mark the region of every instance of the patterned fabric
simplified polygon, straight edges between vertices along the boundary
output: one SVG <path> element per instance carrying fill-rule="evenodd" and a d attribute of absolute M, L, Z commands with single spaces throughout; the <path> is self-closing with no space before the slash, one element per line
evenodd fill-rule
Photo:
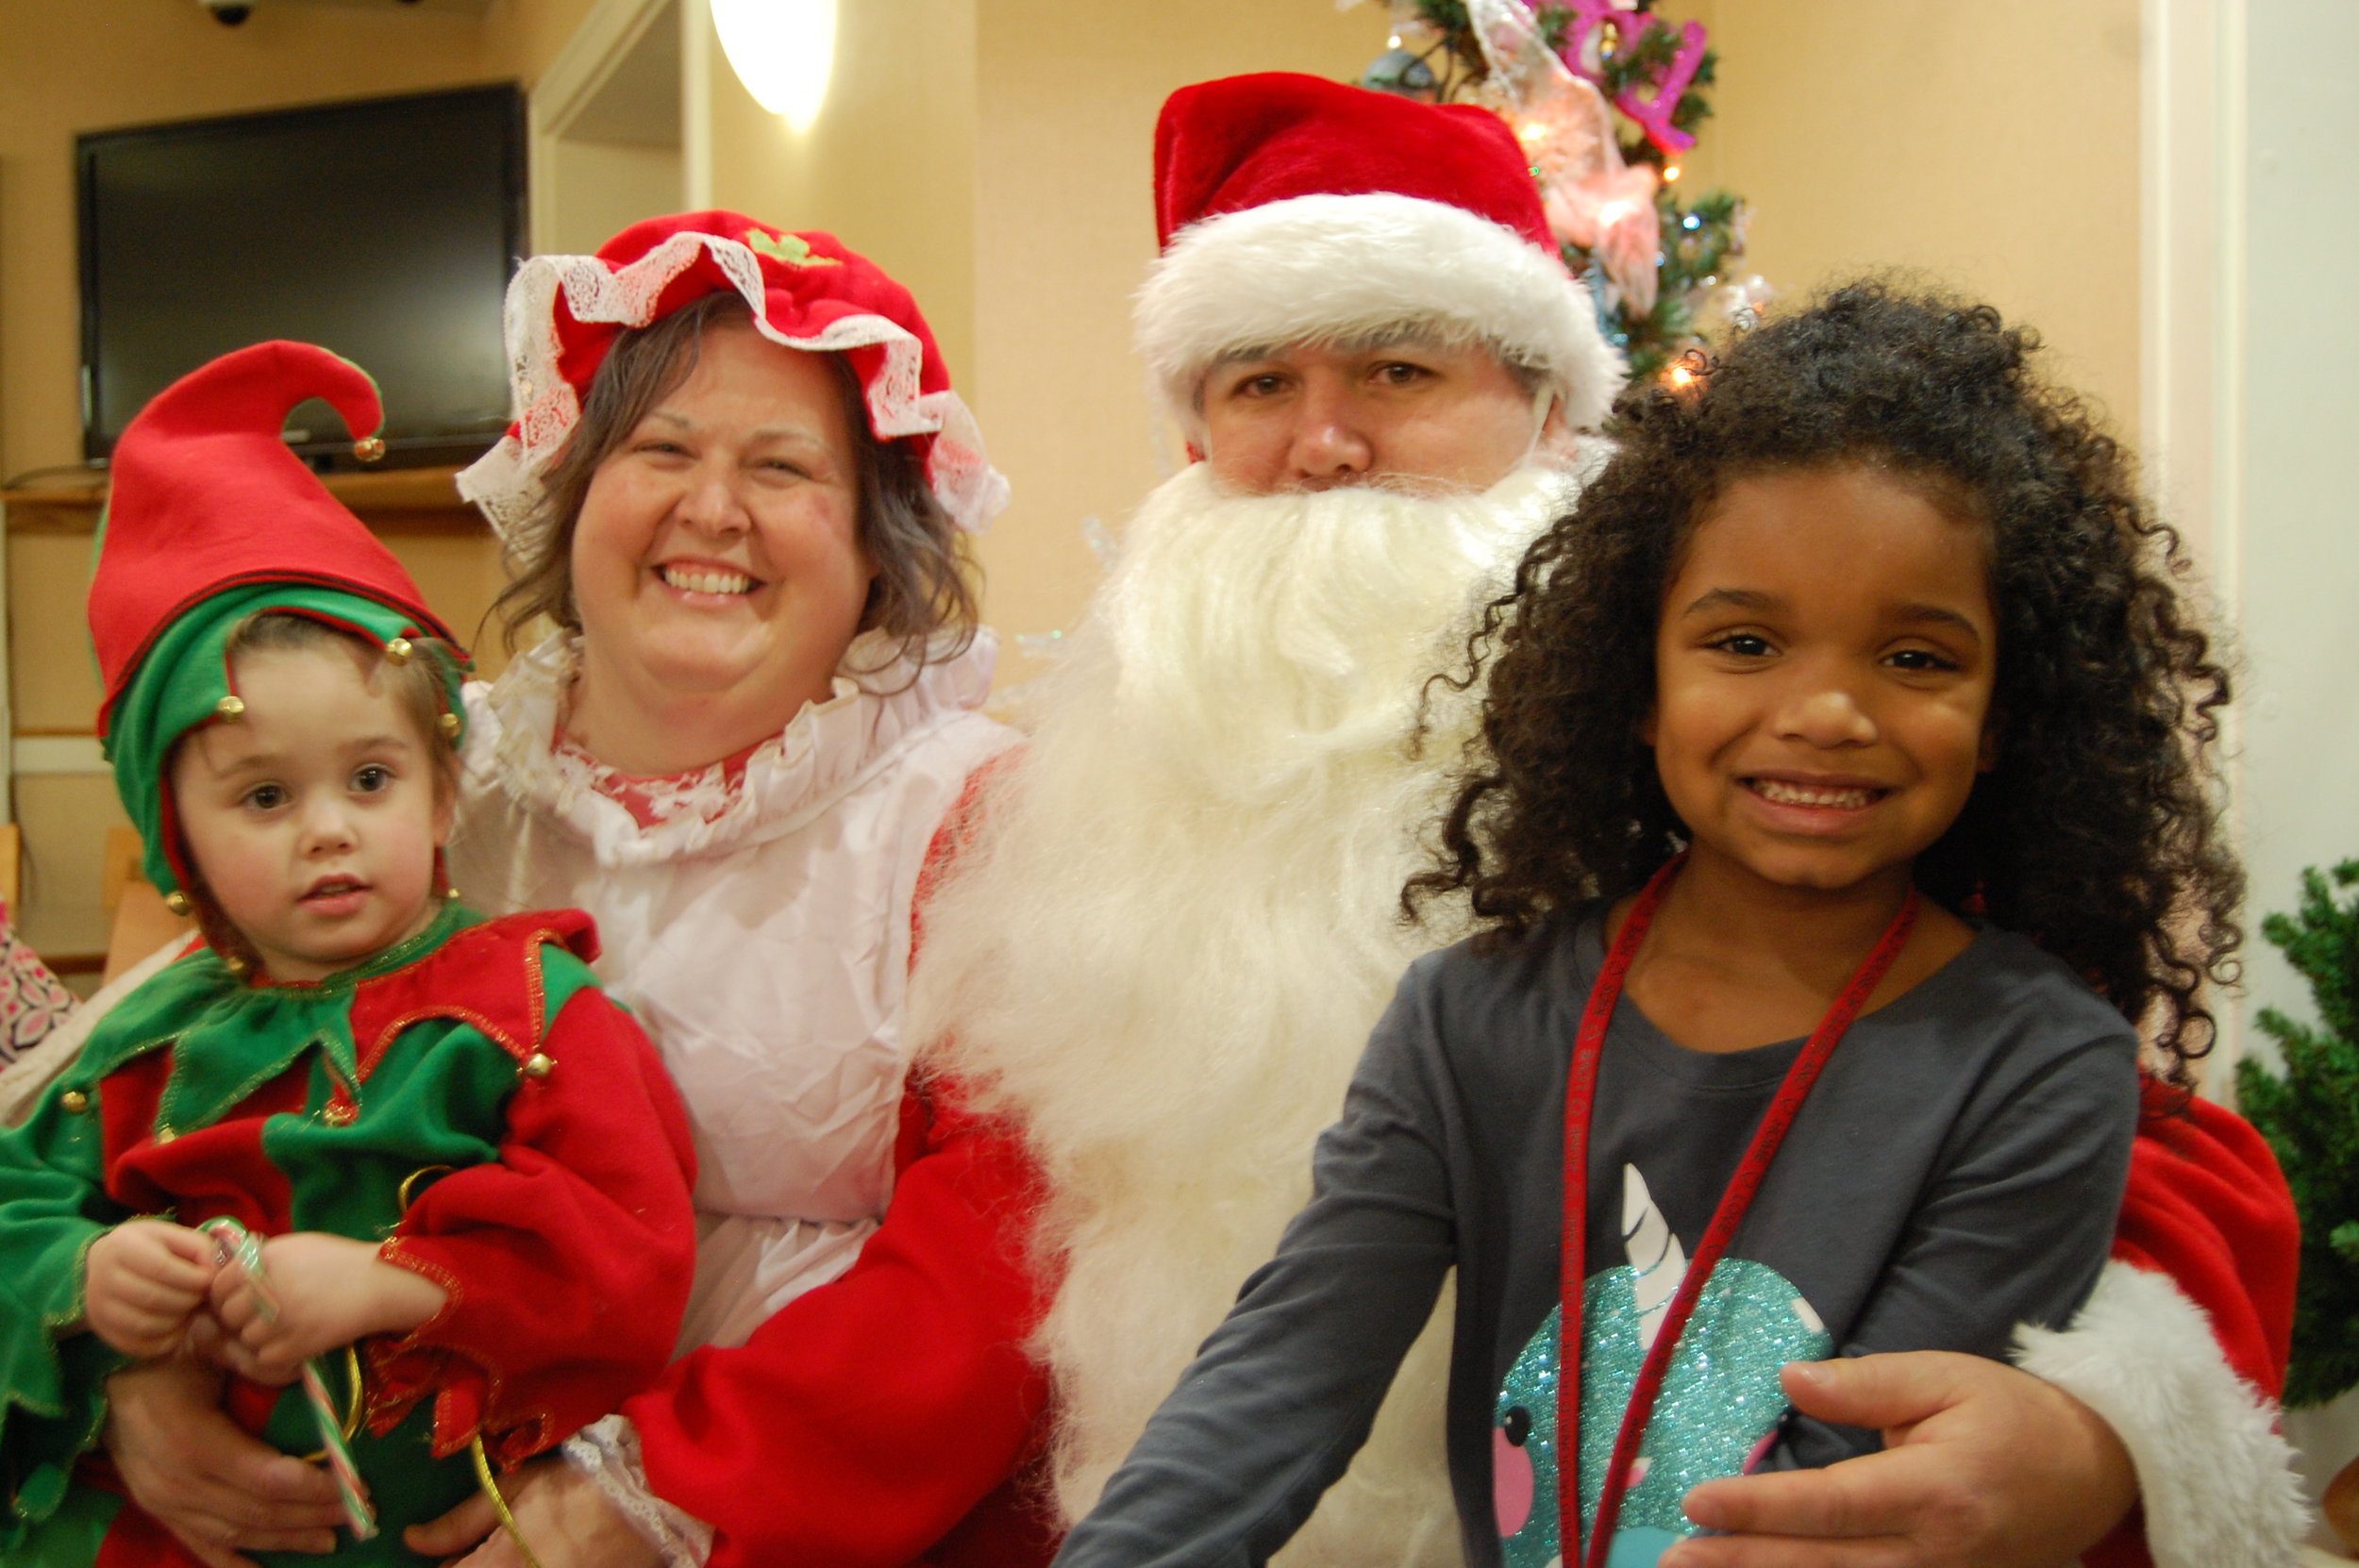
<path fill-rule="evenodd" d="M 78 1001 L 17 934 L 5 905 L 0 903 L 0 1066 L 4 1066 L 36 1044 L 73 1013 Z"/>
<path fill-rule="evenodd" d="M 551 759 L 557 767 L 595 792 L 623 806 L 641 828 L 651 828 L 681 817 L 707 824 L 717 821 L 729 810 L 744 781 L 748 762 L 761 749 L 781 745 L 776 736 L 706 767 L 670 776 L 643 776 L 625 773 L 599 761 L 560 728 L 554 741 Z"/>

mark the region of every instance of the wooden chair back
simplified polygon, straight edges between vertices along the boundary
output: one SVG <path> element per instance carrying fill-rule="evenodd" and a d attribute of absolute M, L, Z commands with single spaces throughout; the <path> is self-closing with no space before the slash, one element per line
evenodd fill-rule
<path fill-rule="evenodd" d="M 142 847 L 137 831 L 125 826 L 109 829 L 102 864 L 102 903 L 111 926 L 102 981 L 109 981 L 165 944 L 192 931 L 193 921 L 174 913 L 142 870 Z"/>

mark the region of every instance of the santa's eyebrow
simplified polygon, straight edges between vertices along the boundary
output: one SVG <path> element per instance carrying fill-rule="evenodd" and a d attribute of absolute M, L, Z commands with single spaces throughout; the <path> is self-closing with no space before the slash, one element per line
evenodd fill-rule
<path fill-rule="evenodd" d="M 1452 331 L 1430 323 L 1414 322 L 1382 325 L 1342 333 L 1314 333 L 1284 342 L 1246 343 L 1224 351 L 1212 361 L 1211 369 L 1279 359 L 1300 349 L 1314 348 L 1348 355 L 1397 349 L 1445 351 L 1473 341 L 1470 334 Z"/>

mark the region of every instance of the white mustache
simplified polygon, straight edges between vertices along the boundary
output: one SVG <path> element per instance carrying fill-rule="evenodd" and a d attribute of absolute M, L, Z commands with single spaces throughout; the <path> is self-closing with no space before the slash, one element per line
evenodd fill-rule
<path fill-rule="evenodd" d="M 1141 509 L 1127 536 L 1121 559 L 1073 656 L 1108 659 L 1113 673 L 1112 722 L 1207 782 L 1289 774 L 1346 752 L 1396 747 L 1413 729 L 1426 679 L 1458 660 L 1474 613 L 1508 583 L 1523 549 L 1564 503 L 1564 480 L 1551 470 L 1527 469 L 1485 493 L 1434 496 L 1367 487 L 1260 497 L 1223 496 L 1200 464 L 1163 485 Z"/>

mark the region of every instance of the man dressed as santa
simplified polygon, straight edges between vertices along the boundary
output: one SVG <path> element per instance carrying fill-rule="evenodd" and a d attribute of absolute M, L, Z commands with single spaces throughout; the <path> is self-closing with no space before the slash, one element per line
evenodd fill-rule
<path fill-rule="evenodd" d="M 1271 74 L 1185 88 L 1165 105 L 1155 149 L 1162 255 L 1139 302 L 1140 343 L 1196 460 L 1146 500 L 1118 561 L 1039 696 L 1034 742 L 991 780 L 953 876 L 928 909 L 913 1007 L 934 1060 L 1024 1136 L 1046 1176 L 1035 1245 L 1062 1283 L 1034 1347 L 1053 1372 L 1059 1410 L 1047 1464 L 1062 1522 L 1080 1516 L 1310 1189 L 1310 1155 L 1403 967 L 1456 932 L 1402 922 L 1398 896 L 1474 731 L 1465 634 L 1531 540 L 1575 494 L 1622 371 L 1583 289 L 1558 263 L 1532 181 L 1505 126 L 1479 108 L 1424 106 L 1302 76 Z M 1888 1452 L 1821 1472 L 1720 1482 L 1691 1495 L 1691 1512 L 1732 1535 L 1688 1541 L 1664 1560 L 1699 1568 L 1814 1564 L 2035 1565 L 2141 1560 L 2135 1500 L 2156 1561 L 2176 1568 L 2283 1563 L 2301 1523 L 2270 1413 L 2290 1325 L 2291 1219 L 2267 1152 L 2234 1118 L 2207 1108 L 2141 1142 L 2120 1257 L 2077 1328 L 2040 1346 L 2033 1377 L 1997 1363 L 1932 1354 L 1846 1361 L 1791 1389 L 1813 1414 L 1893 1430 Z M 1461 1551 L 1442 1448 L 1447 1298 L 1351 1467 L 1285 1553 L 1294 1563 L 1453 1563 Z"/>

